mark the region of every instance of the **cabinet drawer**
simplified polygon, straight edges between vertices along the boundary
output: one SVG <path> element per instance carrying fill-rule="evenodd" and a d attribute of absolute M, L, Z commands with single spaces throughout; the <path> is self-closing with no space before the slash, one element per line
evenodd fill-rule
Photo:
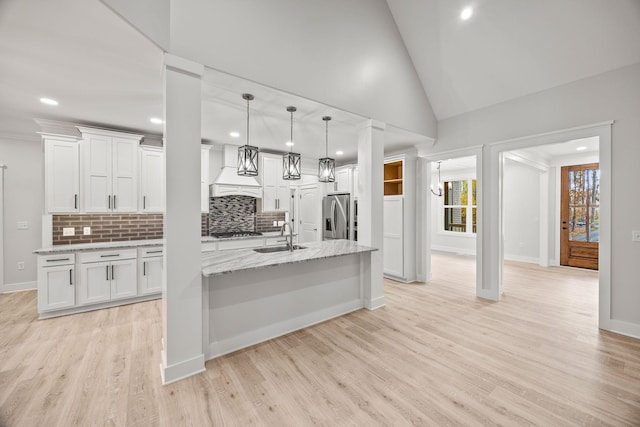
<path fill-rule="evenodd" d="M 117 260 L 128 259 L 133 259 L 137 258 L 137 249 L 121 249 L 123 250 L 99 251 L 95 251 L 83 253 L 80 254 L 80 263 L 103 262 L 108 262 Z"/>
<path fill-rule="evenodd" d="M 48 267 L 60 265 L 71 265 L 75 263 L 75 254 L 71 253 L 64 253 L 62 254 L 58 254 L 44 255 L 38 256 L 38 267 Z"/>
<path fill-rule="evenodd" d="M 158 257 L 163 256 L 163 247 L 161 246 L 156 246 L 158 247 L 139 248 L 139 253 L 140 257 L 145 258 L 154 257 Z"/>

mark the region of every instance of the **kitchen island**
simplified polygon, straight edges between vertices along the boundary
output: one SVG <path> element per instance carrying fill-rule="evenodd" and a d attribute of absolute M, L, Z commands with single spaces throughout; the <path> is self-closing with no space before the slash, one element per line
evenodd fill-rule
<path fill-rule="evenodd" d="M 251 249 L 229 250 L 204 255 L 202 261 L 203 351 L 206 359 L 211 359 L 344 314 L 364 307 L 370 293 L 370 253 L 378 249 L 359 245 L 349 240 L 333 240 L 303 244 L 304 249 L 269 253 L 259 253 Z"/>

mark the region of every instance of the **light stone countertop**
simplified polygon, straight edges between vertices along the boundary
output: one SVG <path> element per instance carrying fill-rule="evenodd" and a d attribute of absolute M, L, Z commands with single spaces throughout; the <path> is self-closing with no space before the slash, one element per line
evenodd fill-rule
<path fill-rule="evenodd" d="M 48 246 L 37 249 L 33 253 L 39 255 L 46 255 L 60 253 L 79 252 L 118 249 L 122 249 L 157 246 L 165 244 L 163 239 L 150 239 L 148 240 L 138 240 L 109 242 L 89 243 L 58 245 Z M 210 242 L 236 240 L 265 238 L 280 236 L 280 232 L 264 232 L 262 235 L 254 236 L 231 237 L 225 238 L 218 238 L 207 236 L 202 236 L 201 243 Z"/>
<path fill-rule="evenodd" d="M 347 255 L 377 251 L 378 249 L 366 246 L 358 245 L 354 242 L 349 240 L 331 240 L 327 241 L 315 242 L 301 244 L 306 249 L 268 253 L 260 253 L 250 249 L 227 250 L 208 253 L 202 257 L 202 276 L 210 276 L 231 273 L 239 271 L 255 269 L 328 258 Z"/>

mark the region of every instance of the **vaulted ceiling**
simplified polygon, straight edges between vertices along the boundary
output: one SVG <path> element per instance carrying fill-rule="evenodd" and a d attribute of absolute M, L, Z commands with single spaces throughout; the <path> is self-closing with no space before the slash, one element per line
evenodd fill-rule
<path fill-rule="evenodd" d="M 625 66 L 640 62 L 640 0 L 386 0 L 389 6 L 438 120 L 548 89 Z M 460 17 L 461 11 L 467 6 L 473 7 L 473 16 L 464 22 Z"/>
<path fill-rule="evenodd" d="M 640 0 L 386 0 L 388 7 L 433 110 L 439 120 L 635 63 L 640 62 Z M 16 126 L 22 120 L 32 132 L 37 130 L 31 118 L 40 117 L 99 124 L 158 134 L 162 128 L 148 122 L 151 116 L 162 116 L 162 51 L 97 0 L 0 0 L 0 134 L 18 134 Z M 314 117 L 329 113 L 335 116 L 335 139 L 356 142 L 348 127 L 365 118 L 317 103 L 253 83 L 246 85 L 262 94 L 261 99 L 274 99 L 271 104 L 258 102 L 264 117 L 283 115 L 280 121 L 263 120 L 272 127 L 264 132 L 273 136 L 273 149 L 282 149 L 287 132 L 287 116 L 282 109 L 288 102 L 306 105 Z M 244 110 L 239 94 L 225 94 L 222 104 L 206 95 L 220 80 L 208 73 L 203 101 L 212 105 L 212 117 L 234 117 Z M 426 142 L 422 136 L 391 127 L 388 136 L 389 148 Z M 305 152 L 316 155 L 324 143 L 323 123 L 313 118 L 308 139 L 314 141 Z M 203 137 L 219 143 L 227 143 L 229 129 L 204 120 Z M 36 102 L 40 96 L 58 97 L 62 104 L 54 109 Z M 460 11 L 467 5 L 474 6 L 474 14 L 467 22 L 460 19 Z M 222 108 L 236 97 L 238 102 L 225 113 Z M 341 71 L 345 64 L 323 64 Z M 383 0 L 378 0 L 377 11 L 387 8 Z M 342 2 L 332 2 L 338 15 Z M 287 0 L 280 0 L 279 7 L 287 7 Z M 242 85 L 236 81 L 235 90 L 242 91 Z"/>

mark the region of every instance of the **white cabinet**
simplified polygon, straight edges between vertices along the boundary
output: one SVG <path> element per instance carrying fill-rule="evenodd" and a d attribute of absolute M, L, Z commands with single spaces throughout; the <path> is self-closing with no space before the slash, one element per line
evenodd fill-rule
<path fill-rule="evenodd" d="M 336 169 L 335 173 L 336 179 L 334 183 L 334 191 L 342 193 L 352 193 L 351 182 L 351 167 L 342 167 Z"/>
<path fill-rule="evenodd" d="M 210 173 L 210 149 L 208 148 L 202 147 L 201 150 L 201 213 L 207 213 L 209 210 L 209 195 Z"/>
<path fill-rule="evenodd" d="M 79 212 L 80 184 L 79 143 L 76 138 L 46 134 L 42 134 L 44 143 L 45 163 L 45 204 L 47 213 L 72 213 Z"/>
<path fill-rule="evenodd" d="M 404 277 L 404 200 L 402 196 L 390 196 L 384 198 L 383 225 L 383 270 L 385 274 L 400 278 Z"/>
<path fill-rule="evenodd" d="M 78 293 L 78 301 L 79 305 L 91 304 L 113 300 L 135 297 L 137 293 L 136 263 L 137 255 L 135 248 L 130 250 L 97 252 L 82 253 L 80 257 L 80 277 Z"/>
<path fill-rule="evenodd" d="M 97 212 L 136 212 L 138 208 L 138 144 L 142 136 L 90 128 L 78 127 L 83 137 L 81 144 L 83 197 L 82 201 L 83 211 L 88 213 Z"/>
<path fill-rule="evenodd" d="M 43 312 L 71 307 L 75 305 L 75 258 L 73 254 L 65 254 L 61 255 L 39 256 L 38 261 L 37 279 L 38 285 L 38 311 Z"/>
<path fill-rule="evenodd" d="M 163 247 L 154 247 L 152 248 L 144 248 L 139 249 L 138 266 L 138 291 L 140 295 L 145 295 L 158 293 L 162 292 Z"/>
<path fill-rule="evenodd" d="M 148 147 L 142 147 L 140 150 L 140 191 L 139 210 L 146 213 L 155 212 L 164 212 L 164 156 L 162 148 Z"/>
<path fill-rule="evenodd" d="M 278 212 L 289 211 L 290 197 L 290 186 L 288 181 L 282 178 L 282 156 L 273 156 L 265 154 L 261 154 L 262 167 L 260 168 L 260 172 L 262 180 L 263 191 L 263 195 L 261 203 L 262 207 L 262 212 Z"/>

